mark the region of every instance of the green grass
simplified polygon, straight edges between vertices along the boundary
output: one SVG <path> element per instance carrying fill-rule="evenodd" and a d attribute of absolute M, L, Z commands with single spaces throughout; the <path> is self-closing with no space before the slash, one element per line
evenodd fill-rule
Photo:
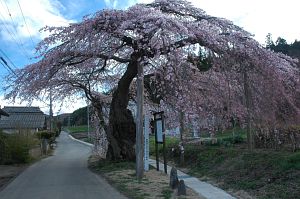
<path fill-rule="evenodd" d="M 171 188 L 167 187 L 164 187 L 163 191 L 162 192 L 162 197 L 165 199 L 171 199 L 173 191 L 169 189 Z"/>
<path fill-rule="evenodd" d="M 216 183 L 221 182 L 222 189 L 244 190 L 255 196 L 259 199 L 267 199 L 265 198 L 279 199 L 300 198 L 300 151 L 293 153 L 289 151 L 283 151 L 265 150 L 261 149 L 251 152 L 247 150 L 246 137 L 246 133 L 243 129 L 237 128 L 233 130 L 228 130 L 216 133 L 217 143 L 213 144 L 210 139 L 202 145 L 196 144 L 185 144 L 185 165 L 188 169 L 190 174 L 201 179 L 209 179 L 215 181 Z M 167 157 L 176 164 L 179 164 L 179 155 L 178 148 L 179 138 L 167 137 L 166 144 Z M 150 154 L 155 155 L 154 137 L 150 137 Z M 162 156 L 162 145 L 159 145 L 160 156 Z M 202 136 L 209 137 L 209 134 L 202 133 Z M 171 148 L 175 148 L 175 152 L 171 152 Z"/>
<path fill-rule="evenodd" d="M 223 132 L 217 132 L 216 136 L 218 139 L 222 139 L 235 136 L 239 136 L 243 138 L 244 139 L 246 139 L 246 131 L 243 129 L 239 128 L 235 128 L 233 129 L 226 130 Z"/>
<path fill-rule="evenodd" d="M 77 126 L 65 127 L 65 129 L 71 133 L 84 132 L 88 132 L 88 127 L 87 125 L 83 125 L 81 126 Z M 90 130 L 91 131 L 92 131 L 91 127 Z"/>
<path fill-rule="evenodd" d="M 215 135 L 218 141 L 216 144 L 211 144 L 211 140 L 206 143 L 208 145 L 218 145 L 216 146 L 223 145 L 230 146 L 234 144 L 238 144 L 246 141 L 246 131 L 240 128 L 235 128 L 233 134 L 233 130 L 227 130 L 223 132 L 219 132 Z M 166 136 L 166 147 L 169 151 L 171 147 L 176 148 L 177 148 L 180 141 L 181 140 L 177 137 L 172 137 Z M 155 137 L 152 135 L 149 142 L 150 146 L 150 154 L 153 155 L 155 154 Z M 207 133 L 202 133 L 200 138 L 208 138 L 211 136 Z M 163 145 L 158 143 L 158 147 L 159 153 L 162 153 L 163 149 Z"/>
<path fill-rule="evenodd" d="M 187 146 L 185 152 L 185 164 L 189 169 L 189 173 L 200 178 L 207 177 L 217 182 L 222 182 L 222 188 L 227 189 L 244 190 L 260 198 L 286 199 L 299 197 L 300 183 L 300 152 L 294 153 L 286 151 L 256 150 L 253 152 L 249 152 L 244 145 L 235 145 L 230 147 L 222 146 Z M 179 161 L 179 157 L 175 157 L 175 162 Z"/>
<path fill-rule="evenodd" d="M 243 138 L 244 139 L 246 139 L 246 131 L 244 129 L 237 127 L 233 129 L 229 129 L 224 131 L 218 131 L 215 136 L 218 139 L 222 139 L 235 136 L 239 136 Z M 209 138 L 210 136 L 211 135 L 207 132 L 201 132 L 200 137 L 203 138 Z"/>
<path fill-rule="evenodd" d="M 170 148 L 178 146 L 179 142 L 179 138 L 175 137 L 166 137 L 166 148 L 170 149 Z M 152 134 L 152 136 L 150 136 L 149 143 L 149 151 L 150 155 L 155 155 L 155 138 Z M 162 153 L 163 151 L 163 144 L 158 144 L 158 149 L 159 153 Z"/>
<path fill-rule="evenodd" d="M 124 161 L 118 162 L 106 161 L 102 161 L 98 163 L 97 168 L 99 171 L 104 172 L 108 172 L 122 170 L 131 169 L 135 169 L 135 162 L 130 162 Z"/>

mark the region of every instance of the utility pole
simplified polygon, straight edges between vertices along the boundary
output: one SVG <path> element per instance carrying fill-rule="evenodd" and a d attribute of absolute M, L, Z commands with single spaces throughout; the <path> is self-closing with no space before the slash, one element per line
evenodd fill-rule
<path fill-rule="evenodd" d="M 143 129 L 143 111 L 144 91 L 144 82 L 143 65 L 139 63 L 138 67 L 137 82 L 137 106 L 136 125 L 136 171 L 137 179 L 140 180 L 142 179 L 144 172 L 144 162 L 143 157 L 144 153 L 143 140 L 144 142 Z"/>
<path fill-rule="evenodd" d="M 50 116 L 50 133 L 53 129 L 53 112 L 52 105 L 53 107 L 52 98 L 52 89 L 50 89 L 50 108 L 49 112 Z"/>
<path fill-rule="evenodd" d="M 89 113 L 89 103 L 87 100 L 87 118 L 88 132 L 88 139 L 90 139 L 90 126 Z"/>
<path fill-rule="evenodd" d="M 68 127 L 72 126 L 71 125 L 71 112 L 68 117 Z"/>

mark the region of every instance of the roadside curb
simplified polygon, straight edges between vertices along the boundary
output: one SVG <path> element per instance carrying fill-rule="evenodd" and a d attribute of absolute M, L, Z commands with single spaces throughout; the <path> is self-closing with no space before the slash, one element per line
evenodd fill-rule
<path fill-rule="evenodd" d="M 198 178 L 194 177 L 191 176 L 179 170 L 177 170 L 178 175 L 178 179 L 181 180 L 181 179 L 185 181 L 186 186 L 187 186 L 192 189 L 196 192 L 201 196 L 207 199 L 237 199 L 228 193 L 221 189 L 210 184 L 199 180 Z M 156 168 L 156 161 L 152 159 L 149 159 L 149 164 L 154 167 Z M 167 168 L 167 174 L 170 175 L 170 172 L 172 167 L 168 165 Z M 163 168 L 163 165 L 160 161 L 159 164 L 159 168 Z"/>
<path fill-rule="evenodd" d="M 90 143 L 82 141 L 82 140 L 77 139 L 72 136 L 73 135 L 68 134 L 71 139 L 75 141 L 79 142 L 88 146 L 93 147 L 94 145 Z M 67 133 L 67 132 L 66 131 L 66 133 Z"/>

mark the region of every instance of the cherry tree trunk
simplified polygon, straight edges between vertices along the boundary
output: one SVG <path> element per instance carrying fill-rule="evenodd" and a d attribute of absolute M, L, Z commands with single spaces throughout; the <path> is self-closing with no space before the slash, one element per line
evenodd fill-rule
<path fill-rule="evenodd" d="M 180 155 L 180 165 L 183 166 L 185 161 L 184 158 L 184 144 L 185 146 L 184 140 L 185 132 L 184 117 L 184 112 L 182 111 L 179 112 L 180 128 L 180 143 L 179 147 Z"/>
<path fill-rule="evenodd" d="M 247 111 L 246 122 L 247 125 L 246 126 L 247 138 L 248 148 L 251 152 L 253 150 L 254 146 L 254 141 L 253 134 L 251 130 L 251 108 L 252 110 L 251 103 L 252 105 L 251 98 L 251 93 L 247 71 L 245 71 L 243 72 L 244 80 L 244 91 L 246 107 Z"/>
<path fill-rule="evenodd" d="M 92 103 L 94 109 L 93 124 L 94 122 L 95 132 L 94 148 L 93 151 L 94 155 L 95 155 L 102 159 L 105 159 L 106 157 L 107 152 L 108 148 L 108 142 L 107 135 L 106 133 L 108 128 L 104 118 L 103 113 L 101 101 L 97 100 L 92 101 Z"/>
<path fill-rule="evenodd" d="M 117 88 L 114 92 L 110 108 L 109 119 L 108 139 L 109 143 L 108 148 L 107 159 L 114 160 L 135 160 L 135 135 L 136 135 L 134 118 L 130 110 L 127 109 L 128 104 L 129 100 L 129 88 L 131 83 L 133 79 L 137 74 L 137 59 L 133 58 L 131 59 L 133 60 L 129 63 L 126 71 L 120 80 Z"/>

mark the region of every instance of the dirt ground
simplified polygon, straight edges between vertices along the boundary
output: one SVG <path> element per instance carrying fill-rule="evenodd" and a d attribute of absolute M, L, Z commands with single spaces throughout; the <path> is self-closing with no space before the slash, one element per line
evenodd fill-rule
<path fill-rule="evenodd" d="M 144 199 L 151 199 L 168 198 L 166 192 L 170 192 L 169 194 L 172 199 L 206 199 L 200 196 L 195 192 L 191 189 L 187 187 L 187 196 L 177 196 L 177 190 L 172 191 L 169 185 L 169 176 L 164 173 L 160 171 L 156 171 L 154 168 L 144 173 L 146 174 L 141 182 L 139 182 L 135 179 L 135 170 L 126 170 L 110 172 L 105 174 L 108 178 L 114 182 L 122 183 L 127 189 L 132 190 L 138 190 L 138 192 L 142 193 Z"/>
<path fill-rule="evenodd" d="M 199 196 L 196 192 L 191 189 L 186 187 L 187 196 L 177 196 L 177 190 L 172 190 L 169 185 L 169 176 L 161 171 L 156 171 L 156 169 L 152 168 L 148 171 L 144 172 L 144 176 L 142 180 L 138 181 L 135 174 L 135 169 L 129 168 L 131 169 L 123 168 L 118 166 L 119 169 L 115 170 L 115 169 L 102 170 L 98 168 L 97 163 L 97 158 L 91 157 L 89 160 L 89 168 L 94 172 L 99 175 L 104 177 L 111 184 L 122 193 L 129 198 L 135 199 L 139 198 L 146 199 L 205 199 L 205 197 Z"/>
<path fill-rule="evenodd" d="M 0 192 L 3 189 L 16 177 L 28 166 L 24 165 L 0 165 Z"/>

